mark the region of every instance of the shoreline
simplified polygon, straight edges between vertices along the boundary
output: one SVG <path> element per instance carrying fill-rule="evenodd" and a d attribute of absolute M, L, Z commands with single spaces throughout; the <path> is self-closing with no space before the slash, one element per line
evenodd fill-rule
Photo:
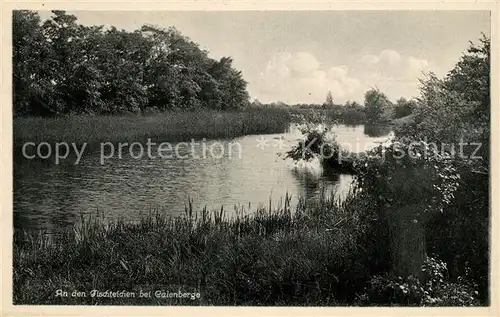
<path fill-rule="evenodd" d="M 357 234 L 352 229 L 359 225 L 355 214 L 346 214 L 346 206 L 336 206 L 332 202 L 322 201 L 316 205 L 304 202 L 294 213 L 286 202 L 282 209 L 269 210 L 259 209 L 254 214 L 228 219 L 222 213 L 203 210 L 199 213 L 188 211 L 184 217 L 167 218 L 159 214 L 150 215 L 138 223 L 124 223 L 119 221 L 104 225 L 95 219 L 86 221 L 70 230 L 56 241 L 44 236 L 25 233 L 14 241 L 14 304 L 139 304 L 152 304 L 161 305 L 154 296 L 138 298 L 109 298 L 57 296 L 55 292 L 60 289 L 81 291 L 100 290 L 125 290 L 131 292 L 156 292 L 162 289 L 171 293 L 179 291 L 200 293 L 201 299 L 196 301 L 177 299 L 167 304 L 197 305 L 270 304 L 279 303 L 293 305 L 310 302 L 320 305 L 330 304 L 341 304 L 341 296 L 349 301 L 354 300 L 354 294 L 340 292 L 335 300 L 330 293 L 317 293 L 315 280 L 327 288 L 333 274 L 342 277 L 342 263 L 333 260 L 337 255 L 355 247 L 354 241 L 346 238 Z M 282 288 L 305 288 L 294 296 L 293 293 Z M 325 269 L 324 257 L 331 258 L 330 269 Z M 322 213 L 317 213 L 321 206 L 326 207 Z M 113 277 L 107 273 L 111 268 L 114 272 Z"/>

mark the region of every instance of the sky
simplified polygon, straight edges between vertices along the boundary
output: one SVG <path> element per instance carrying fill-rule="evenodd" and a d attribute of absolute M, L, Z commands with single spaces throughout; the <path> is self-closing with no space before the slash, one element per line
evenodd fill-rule
<path fill-rule="evenodd" d="M 418 78 L 423 78 L 425 73 L 431 71 L 442 77 L 450 70 L 469 46 L 469 40 L 477 43 L 482 33 L 490 36 L 490 11 L 225 11 L 221 12 L 183 11 L 164 11 L 160 12 L 140 11 L 67 11 L 78 18 L 79 23 L 86 25 L 104 25 L 132 31 L 147 23 L 161 27 L 174 26 L 183 34 L 208 51 L 210 57 L 218 59 L 224 56 L 232 56 L 234 67 L 242 71 L 251 97 L 265 103 L 280 101 L 291 104 L 300 103 L 321 103 L 325 101 L 327 91 L 331 91 L 335 103 L 343 103 L 349 99 L 363 103 L 365 91 L 376 87 L 394 101 L 402 97 L 409 98 L 418 96 Z M 40 11 L 40 17 L 45 18 L 50 17 L 50 12 Z"/>

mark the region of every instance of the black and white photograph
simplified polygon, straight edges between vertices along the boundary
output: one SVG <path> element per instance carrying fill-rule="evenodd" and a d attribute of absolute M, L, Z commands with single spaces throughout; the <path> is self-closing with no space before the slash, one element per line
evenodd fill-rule
<path fill-rule="evenodd" d="M 12 210 L 2 214 L 12 225 L 12 305 L 85 306 L 446 307 L 489 307 L 494 300 L 491 295 L 492 169 L 491 140 L 492 18 L 491 10 L 133 10 L 121 11 L 118 4 L 115 10 L 11 9 L 11 48 L 11 75 L 11 110 L 12 173 L 2 177 L 12 179 Z"/>

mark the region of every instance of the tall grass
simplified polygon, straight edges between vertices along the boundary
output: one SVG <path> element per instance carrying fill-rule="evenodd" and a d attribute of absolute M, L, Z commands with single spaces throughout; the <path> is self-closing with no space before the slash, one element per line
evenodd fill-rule
<path fill-rule="evenodd" d="M 338 121 L 331 111 L 323 109 L 305 109 L 263 107 L 232 111 L 201 110 L 185 111 L 173 111 L 148 115 L 93 116 L 81 115 L 71 115 L 47 118 L 43 117 L 18 117 L 13 120 L 13 130 L 14 148 L 19 147 L 26 142 L 45 142 L 52 143 L 59 142 L 74 143 L 78 145 L 85 143 L 90 145 L 105 142 L 141 142 L 151 138 L 160 141 L 187 141 L 204 138 L 209 139 L 230 138 L 244 135 L 282 133 L 299 117 L 306 121 L 315 122 L 319 117 L 332 121 Z"/>
<path fill-rule="evenodd" d="M 209 139 L 228 138 L 251 134 L 280 133 L 285 131 L 290 123 L 290 116 L 285 109 L 251 109 L 240 111 L 221 111 L 202 110 L 187 112 L 169 112 L 146 116 L 135 115 L 129 116 L 68 116 L 49 118 L 34 117 L 22 118 L 15 118 L 13 124 L 13 130 L 14 148 L 20 147 L 25 142 L 46 142 L 53 143 L 58 142 L 75 143 L 79 145 L 86 143 L 90 145 L 102 142 L 142 142 L 150 138 L 157 141 L 186 141 L 205 138 Z"/>
<path fill-rule="evenodd" d="M 94 217 L 86 219 L 57 238 L 29 233 L 24 233 L 16 237 L 14 245 L 14 304 L 53 304 L 208 305 L 345 305 L 354 301 L 370 274 L 367 258 L 359 243 L 363 230 L 359 214 L 353 210 L 352 202 L 341 204 L 328 200 L 326 198 L 314 203 L 301 200 L 296 210 L 290 209 L 290 197 L 286 197 L 280 208 L 261 208 L 252 214 L 242 212 L 228 218 L 224 210 L 194 212 L 188 204 L 185 217 L 169 218 L 157 210 L 137 223 L 115 222 L 106 225 Z M 92 289 L 106 291 L 152 292 L 150 298 L 93 298 L 88 295 Z M 200 300 L 155 298 L 155 290 L 176 291 L 200 292 Z M 56 289 L 62 289 L 70 293 L 75 290 L 87 292 L 87 298 L 56 297 Z"/>

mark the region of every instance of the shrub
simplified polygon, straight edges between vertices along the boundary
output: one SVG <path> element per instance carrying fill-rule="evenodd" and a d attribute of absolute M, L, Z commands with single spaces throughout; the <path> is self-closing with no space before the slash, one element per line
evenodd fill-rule
<path fill-rule="evenodd" d="M 445 263 L 433 257 L 428 257 L 422 266 L 422 270 L 424 278 L 420 279 L 414 276 L 404 277 L 397 276 L 383 275 L 374 276 L 369 282 L 365 292 L 359 296 L 359 303 L 371 305 L 397 305 L 420 306 L 474 306 L 479 304 L 478 295 L 474 285 L 463 278 L 459 278 L 456 282 L 452 282 L 447 279 L 447 267 Z"/>

